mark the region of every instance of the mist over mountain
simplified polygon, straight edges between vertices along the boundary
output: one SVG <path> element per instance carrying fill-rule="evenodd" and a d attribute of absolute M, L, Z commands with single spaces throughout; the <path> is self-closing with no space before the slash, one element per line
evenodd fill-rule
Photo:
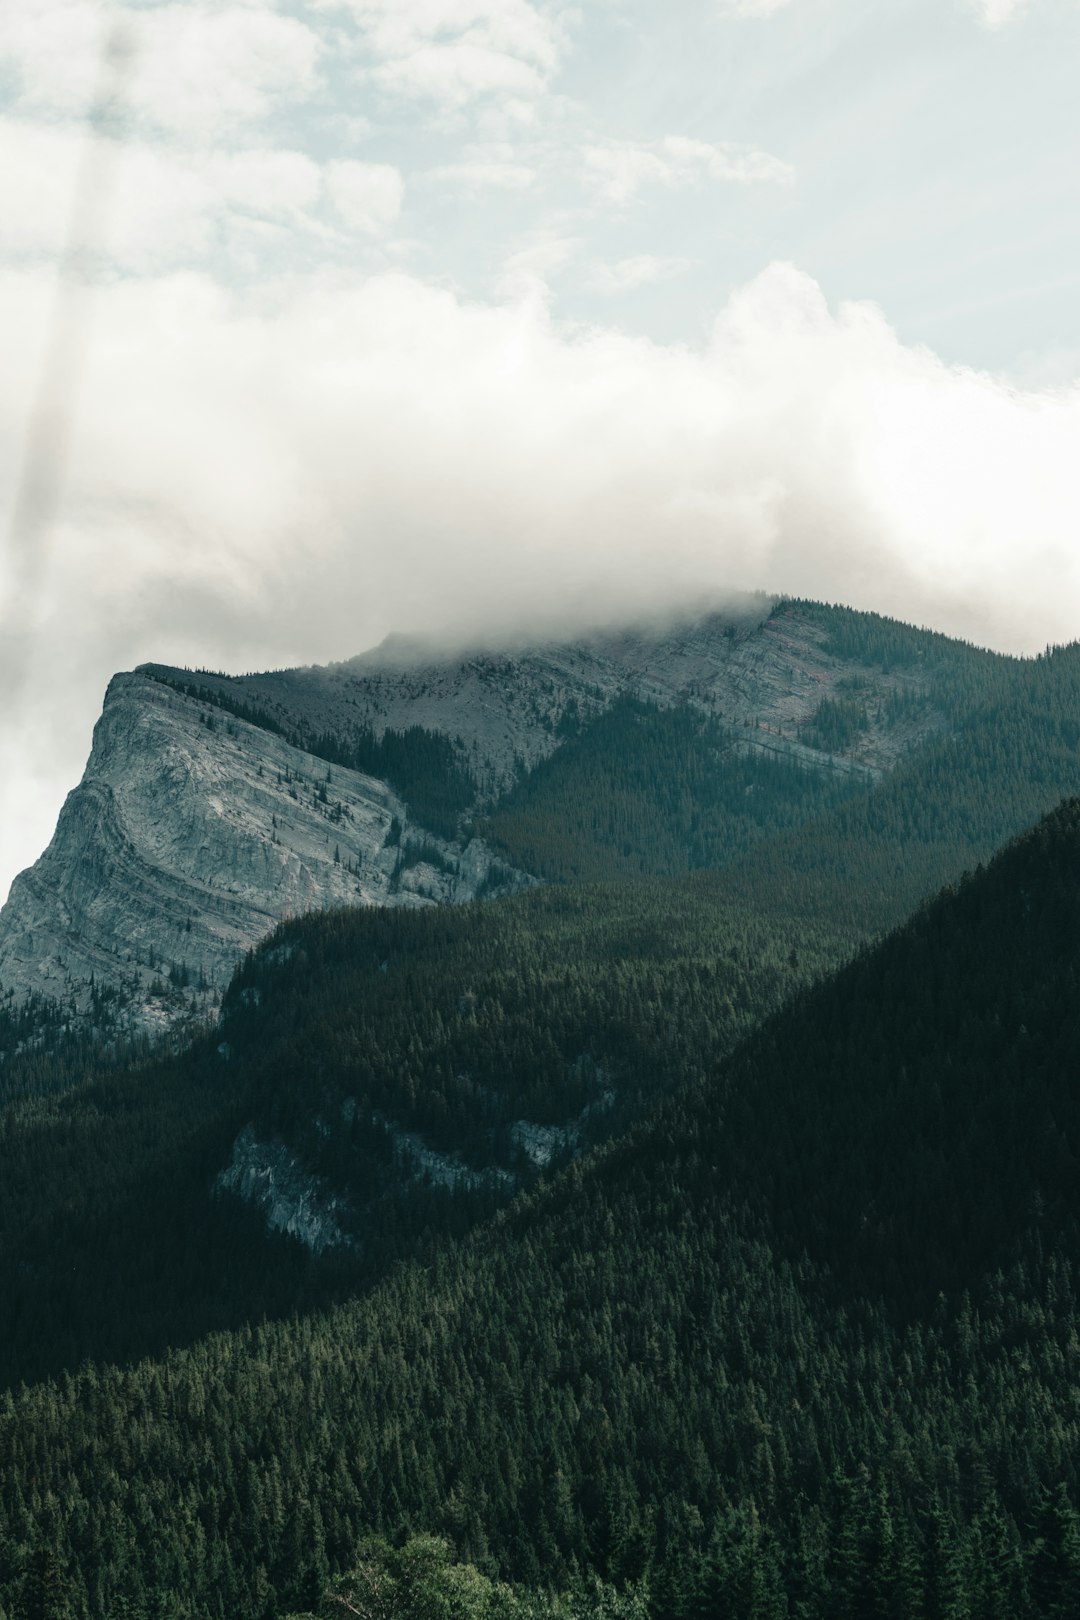
<path fill-rule="evenodd" d="M 71 518 L 41 538 L 40 599 L 22 605 L 13 578 L 0 648 L 0 688 L 21 694 L 2 721 L 0 774 L 13 802 L 0 816 L 0 886 L 39 852 L 90 733 L 98 692 L 116 669 L 152 659 L 235 671 L 347 657 L 398 629 L 491 645 L 510 637 L 567 639 L 598 623 L 616 626 L 648 610 L 680 611 L 733 591 L 785 592 L 880 611 L 1011 652 L 1033 653 L 1078 633 L 1072 448 L 1077 436 L 1076 391 L 1033 389 L 952 364 L 902 340 L 872 303 L 830 304 L 818 282 L 789 263 L 775 263 L 734 292 L 695 345 L 666 344 L 601 325 L 564 331 L 537 290 L 506 303 L 475 304 L 399 272 L 357 281 L 277 284 L 254 313 L 239 293 L 167 276 L 136 289 L 124 278 L 98 289 L 83 397 L 97 403 L 62 472 Z M 9 271 L 10 387 L 30 399 L 48 291 L 39 275 Z M 156 355 L 153 413 L 142 409 L 144 353 Z"/>
<path fill-rule="evenodd" d="M 616 0 L 2 0 L 0 44 L 0 1620 L 1076 1620 L 1080 1613 L 1080 481 L 1080 360 L 1075 333 L 1080 14 L 1074 0 Z"/>

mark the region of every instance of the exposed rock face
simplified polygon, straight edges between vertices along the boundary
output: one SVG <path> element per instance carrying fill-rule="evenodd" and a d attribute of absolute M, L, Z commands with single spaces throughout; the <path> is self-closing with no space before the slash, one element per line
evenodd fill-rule
<path fill-rule="evenodd" d="M 366 1188 L 334 1191 L 295 1149 L 278 1139 L 264 1141 L 250 1123 L 239 1132 L 227 1163 L 214 1180 L 215 1191 L 229 1191 L 261 1211 L 268 1229 L 296 1237 L 316 1255 L 336 1246 L 353 1246 L 357 1240 L 349 1236 L 370 1217 Z M 372 1127 L 388 1132 L 395 1151 L 395 1180 L 402 1186 L 422 1181 L 447 1189 L 484 1189 L 509 1196 L 521 1185 L 523 1166 L 542 1172 L 563 1152 L 580 1149 L 582 1123 L 593 1109 L 589 1108 L 565 1124 L 540 1124 L 523 1119 L 514 1122 L 509 1131 L 513 1166 L 495 1163 L 476 1169 L 459 1153 L 437 1150 L 417 1131 L 409 1131 L 381 1113 L 371 1115 Z M 352 1127 L 360 1112 L 356 1099 L 347 1098 L 341 1106 L 341 1120 Z M 333 1136 L 333 1123 L 316 1119 L 316 1127 L 323 1136 Z M 607 1092 L 600 1106 L 609 1106 L 613 1093 Z M 227 1045 L 218 1049 L 227 1058 Z"/>
<path fill-rule="evenodd" d="M 538 1169 L 546 1169 L 557 1155 L 568 1147 L 574 1147 L 578 1141 L 579 1133 L 575 1125 L 538 1124 L 525 1120 L 518 1120 L 511 1126 L 510 1137 L 513 1144 L 523 1152 L 533 1166 Z"/>
<path fill-rule="evenodd" d="M 315 1254 L 350 1243 L 338 1222 L 344 1206 L 317 1178 L 306 1171 L 281 1141 L 261 1142 L 250 1127 L 245 1127 L 237 1138 L 229 1164 L 216 1178 L 215 1189 L 232 1192 L 262 1210 L 269 1231 L 278 1231 L 299 1239 Z"/>
<path fill-rule="evenodd" d="M 243 954 L 284 917 L 337 904 L 419 905 L 472 898 L 493 867 L 492 857 L 477 839 L 460 848 L 412 827 L 407 808 L 386 784 L 307 755 L 279 738 L 137 673 L 116 676 L 110 685 L 83 781 L 67 798 L 51 845 L 34 867 L 17 877 L 0 918 L 0 986 L 18 995 L 35 990 L 86 1011 L 94 988 L 118 989 L 126 1003 L 125 1020 L 133 1029 L 161 1029 L 209 1008 Z M 440 868 L 420 859 L 402 871 L 401 855 L 414 831 Z"/>
<path fill-rule="evenodd" d="M 514 1186 L 516 1179 L 510 1170 L 497 1166 L 489 1167 L 482 1171 L 473 1170 L 459 1156 L 440 1152 L 430 1146 L 420 1134 L 391 1127 L 403 1170 L 408 1175 L 418 1178 L 430 1178 L 433 1184 L 444 1187 L 474 1187 L 486 1184 L 509 1188 Z"/>

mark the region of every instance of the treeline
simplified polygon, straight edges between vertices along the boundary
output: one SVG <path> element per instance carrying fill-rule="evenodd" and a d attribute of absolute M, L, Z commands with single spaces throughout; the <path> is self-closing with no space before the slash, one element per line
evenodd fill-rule
<path fill-rule="evenodd" d="M 462 816 L 475 803 L 477 788 L 471 772 L 461 764 L 458 751 L 449 737 L 416 725 L 400 731 L 388 729 L 377 735 L 370 726 L 360 726 L 344 738 L 322 733 L 301 745 L 319 757 L 387 781 L 408 802 L 418 821 L 445 838 L 452 839 L 458 835 Z"/>
<path fill-rule="evenodd" d="M 511 865 L 553 881 L 576 882 L 742 866 L 746 875 L 735 891 L 744 896 L 763 879 L 767 891 L 786 879 L 789 867 L 804 904 L 872 932 L 899 920 L 912 906 L 1049 810 L 1063 794 L 1080 791 L 1080 647 L 1058 648 L 1033 661 L 1010 658 L 870 614 L 806 603 L 781 603 L 770 616 L 779 628 L 791 607 L 821 625 L 825 650 L 852 666 L 833 694 L 820 699 L 806 724 L 776 736 L 706 717 L 689 704 L 665 711 L 627 695 L 585 722 L 570 709 L 560 727 L 560 745 L 473 823 Z M 330 762 L 360 769 L 390 782 L 429 829 L 452 839 L 476 805 L 477 783 L 451 738 L 419 727 L 380 735 L 365 725 L 344 735 L 289 732 L 274 717 L 214 688 L 151 668 L 149 672 L 201 700 L 228 708 Z M 897 763 L 877 782 L 842 759 L 871 724 L 898 729 Z M 908 734 L 917 722 L 922 741 Z"/>
<path fill-rule="evenodd" d="M 73 1004 L 34 992 L 17 1001 L 12 991 L 0 1001 L 0 1109 L 18 1100 L 63 1091 L 92 1073 L 108 1068 L 120 1068 L 148 1057 L 152 1044 L 148 1037 L 132 1037 L 125 1029 L 126 992 L 120 987 L 91 982 L 85 1015 L 77 1013 Z"/>
<path fill-rule="evenodd" d="M 468 1237 L 394 1273 L 373 1295 L 325 1314 L 223 1336 L 125 1370 L 91 1367 L 0 1400 L 0 1602 L 18 1604 L 42 1542 L 54 1556 L 52 1615 L 272 1616 L 315 1607 L 331 1576 L 353 1566 L 363 1536 L 443 1535 L 486 1579 L 567 1592 L 587 1573 L 644 1602 L 655 1620 L 727 1613 L 740 1620 L 896 1615 L 915 1620 L 1062 1620 L 1076 1612 L 1079 1577 L 1080 1190 L 1070 1147 L 1080 1136 L 1075 985 L 1080 809 L 1074 802 L 880 947 L 776 1015 L 722 1068 L 688 1080 L 649 1120 L 518 1201 Z"/>

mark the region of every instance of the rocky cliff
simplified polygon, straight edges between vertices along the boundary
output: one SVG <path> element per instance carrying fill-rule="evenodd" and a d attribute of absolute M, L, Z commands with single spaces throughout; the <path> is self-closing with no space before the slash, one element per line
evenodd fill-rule
<path fill-rule="evenodd" d="M 457 846 L 415 827 L 407 807 L 385 783 L 312 757 L 276 735 L 138 673 L 118 675 L 110 684 L 85 775 L 63 806 L 53 840 L 39 861 L 16 879 L 0 918 L 0 986 L 16 998 L 31 991 L 65 1001 L 81 1014 L 105 997 L 128 1028 L 153 1030 L 208 1011 L 242 955 L 285 916 L 341 904 L 415 905 L 472 898 L 484 883 L 515 884 L 477 839 Z"/>

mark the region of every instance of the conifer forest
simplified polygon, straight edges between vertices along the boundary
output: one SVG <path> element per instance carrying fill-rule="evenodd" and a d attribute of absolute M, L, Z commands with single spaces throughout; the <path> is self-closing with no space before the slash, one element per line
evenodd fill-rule
<path fill-rule="evenodd" d="M 640 691 L 566 707 L 547 753 L 491 792 L 456 741 L 426 722 L 323 731 L 200 672 L 153 677 L 216 721 L 269 732 L 328 766 L 378 778 L 432 842 L 398 834 L 399 860 L 439 871 L 478 838 L 497 860 L 477 897 L 463 904 L 337 905 L 288 917 L 242 958 L 212 1015 L 174 1039 L 124 1031 L 103 981 L 80 1012 L 45 997 L 0 999 L 0 1620 L 839 1620 L 1074 1620 L 1080 1613 L 1080 644 L 1016 660 L 869 614 L 799 603 L 844 677 L 787 732 Z M 899 741 L 887 768 L 856 768 L 872 728 Z"/>

